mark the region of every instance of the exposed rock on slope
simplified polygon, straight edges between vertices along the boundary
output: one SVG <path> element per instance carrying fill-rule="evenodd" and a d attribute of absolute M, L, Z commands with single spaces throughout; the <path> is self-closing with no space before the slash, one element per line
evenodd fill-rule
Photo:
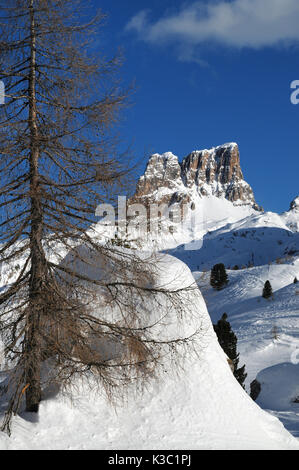
<path fill-rule="evenodd" d="M 253 191 L 249 184 L 244 181 L 243 174 L 240 165 L 240 159 L 238 145 L 233 143 L 220 146 L 209 150 L 197 151 L 193 152 L 182 161 L 182 170 L 184 181 L 187 187 L 197 186 L 199 193 L 203 195 L 214 195 L 218 197 L 224 197 L 228 200 L 236 204 L 248 204 L 256 206 Z"/>
<path fill-rule="evenodd" d="M 146 202 L 150 203 L 155 202 L 168 204 L 179 199 L 180 193 L 183 197 L 186 192 L 181 175 L 181 167 L 177 157 L 170 152 L 168 152 L 161 155 L 157 154 L 152 155 L 149 160 L 144 175 L 141 176 L 137 184 L 136 192 L 134 198 L 141 202 Z"/>
<path fill-rule="evenodd" d="M 244 180 L 240 164 L 239 150 L 237 143 L 230 143 L 208 150 L 194 151 L 185 158 L 180 165 L 177 157 L 170 152 L 161 155 L 156 153 L 150 157 L 145 173 L 139 180 L 134 199 L 143 202 L 156 202 L 160 203 L 187 202 L 192 201 L 195 192 L 200 196 L 214 196 L 227 199 L 236 205 L 248 205 L 256 209 L 260 209 L 256 204 L 252 188 Z"/>

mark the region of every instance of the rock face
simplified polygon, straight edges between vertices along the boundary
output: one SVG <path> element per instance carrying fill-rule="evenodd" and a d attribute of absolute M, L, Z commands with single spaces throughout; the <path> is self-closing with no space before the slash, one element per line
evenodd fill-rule
<path fill-rule="evenodd" d="M 232 202 L 240 204 L 250 204 L 254 205 L 255 201 L 252 189 L 244 180 L 240 165 L 240 161 L 239 150 L 237 144 L 231 143 L 208 150 L 198 151 L 193 152 L 184 159 L 182 163 L 182 170 L 184 181 L 187 187 L 197 186 L 198 190 L 203 196 L 208 195 L 214 195 L 218 197 L 223 197 Z"/>
<path fill-rule="evenodd" d="M 249 205 L 258 210 L 260 209 L 256 203 L 252 189 L 249 184 L 244 181 L 243 174 L 240 165 L 240 157 L 237 143 L 230 143 L 208 150 L 194 151 L 185 158 L 180 165 L 177 157 L 169 152 L 162 155 L 156 153 L 150 157 L 145 173 L 139 180 L 134 198 L 133 200 L 164 203 L 183 202 L 189 202 L 192 198 L 194 191 L 201 196 L 211 195 L 229 200 L 236 205 Z"/>
<path fill-rule="evenodd" d="M 161 155 L 157 154 L 152 155 L 149 160 L 144 175 L 139 178 L 134 199 L 152 202 L 164 202 L 168 204 L 174 201 L 178 195 L 182 190 L 184 193 L 184 187 L 181 175 L 181 167 L 177 157 L 170 152 L 168 152 Z"/>

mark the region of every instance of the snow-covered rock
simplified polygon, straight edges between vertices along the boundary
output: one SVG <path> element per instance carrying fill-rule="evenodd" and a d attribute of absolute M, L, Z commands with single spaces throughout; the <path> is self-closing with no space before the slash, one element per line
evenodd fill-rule
<path fill-rule="evenodd" d="M 291 202 L 290 206 L 290 210 L 294 210 L 299 211 L 299 196 L 298 196 Z"/>
<path fill-rule="evenodd" d="M 299 232 L 299 196 L 298 196 L 291 202 L 289 211 L 285 212 L 280 216 L 283 221 L 288 228 L 293 231 Z"/>

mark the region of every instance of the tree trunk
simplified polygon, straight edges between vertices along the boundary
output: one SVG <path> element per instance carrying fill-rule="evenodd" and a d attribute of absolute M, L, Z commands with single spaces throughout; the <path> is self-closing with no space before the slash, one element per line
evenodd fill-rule
<path fill-rule="evenodd" d="M 43 291 L 45 267 L 45 259 L 42 244 L 42 240 L 43 222 L 39 175 L 38 171 L 39 155 L 39 147 L 36 102 L 36 36 L 33 0 L 30 0 L 30 13 L 31 27 L 30 36 L 31 40 L 30 45 L 31 52 L 30 61 L 29 90 L 29 116 L 30 138 L 30 188 L 31 210 L 30 254 L 31 256 L 31 267 L 29 287 L 29 309 L 27 319 L 27 325 L 25 342 L 26 374 L 26 410 L 32 412 L 37 412 L 41 396 L 40 374 L 41 370 L 41 342 L 39 329 L 40 325 L 40 319 L 42 311 Z"/>

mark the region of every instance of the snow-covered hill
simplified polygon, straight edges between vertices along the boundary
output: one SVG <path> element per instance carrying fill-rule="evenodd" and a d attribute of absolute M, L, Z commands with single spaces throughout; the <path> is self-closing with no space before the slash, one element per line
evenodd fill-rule
<path fill-rule="evenodd" d="M 5 434 L 0 434 L 0 449 L 191 449 L 299 449 L 299 444 L 283 427 L 279 420 L 259 408 L 244 391 L 234 378 L 212 328 L 211 321 L 199 290 L 195 290 L 187 308 L 192 309 L 194 318 L 201 326 L 202 333 L 196 342 L 197 356 L 190 351 L 185 360 L 183 369 L 176 375 L 170 369 L 166 359 L 160 379 L 153 383 L 140 394 L 129 393 L 128 400 L 114 408 L 101 396 L 96 392 L 91 392 L 81 384 L 73 391 L 74 395 L 72 402 L 61 394 L 50 396 L 42 402 L 38 420 L 34 423 L 34 416 L 26 414 L 15 418 L 12 437 L 8 438 Z M 181 262 L 169 256 L 163 258 L 159 283 L 173 282 L 175 287 L 180 280 L 180 285 L 190 285 L 194 280 L 188 268 Z"/>
<path fill-rule="evenodd" d="M 291 230 L 285 223 L 286 214 L 280 215 L 270 212 L 255 214 L 251 214 L 234 222 L 228 222 L 234 214 L 232 209 L 231 215 L 227 215 L 226 219 L 227 223 L 222 225 L 223 219 L 217 221 L 221 227 L 217 229 L 217 223 L 213 226 L 212 221 L 209 226 L 210 230 L 203 234 L 203 243 L 198 250 L 190 250 L 183 244 L 170 251 L 175 256 L 187 263 L 192 271 L 210 269 L 214 264 L 222 262 L 227 267 L 235 267 L 258 266 L 276 262 L 278 263 L 289 260 L 299 255 L 299 231 Z M 293 221 L 299 222 L 299 212 L 296 214 L 291 214 L 293 217 Z M 230 203 L 226 201 L 225 205 Z"/>

